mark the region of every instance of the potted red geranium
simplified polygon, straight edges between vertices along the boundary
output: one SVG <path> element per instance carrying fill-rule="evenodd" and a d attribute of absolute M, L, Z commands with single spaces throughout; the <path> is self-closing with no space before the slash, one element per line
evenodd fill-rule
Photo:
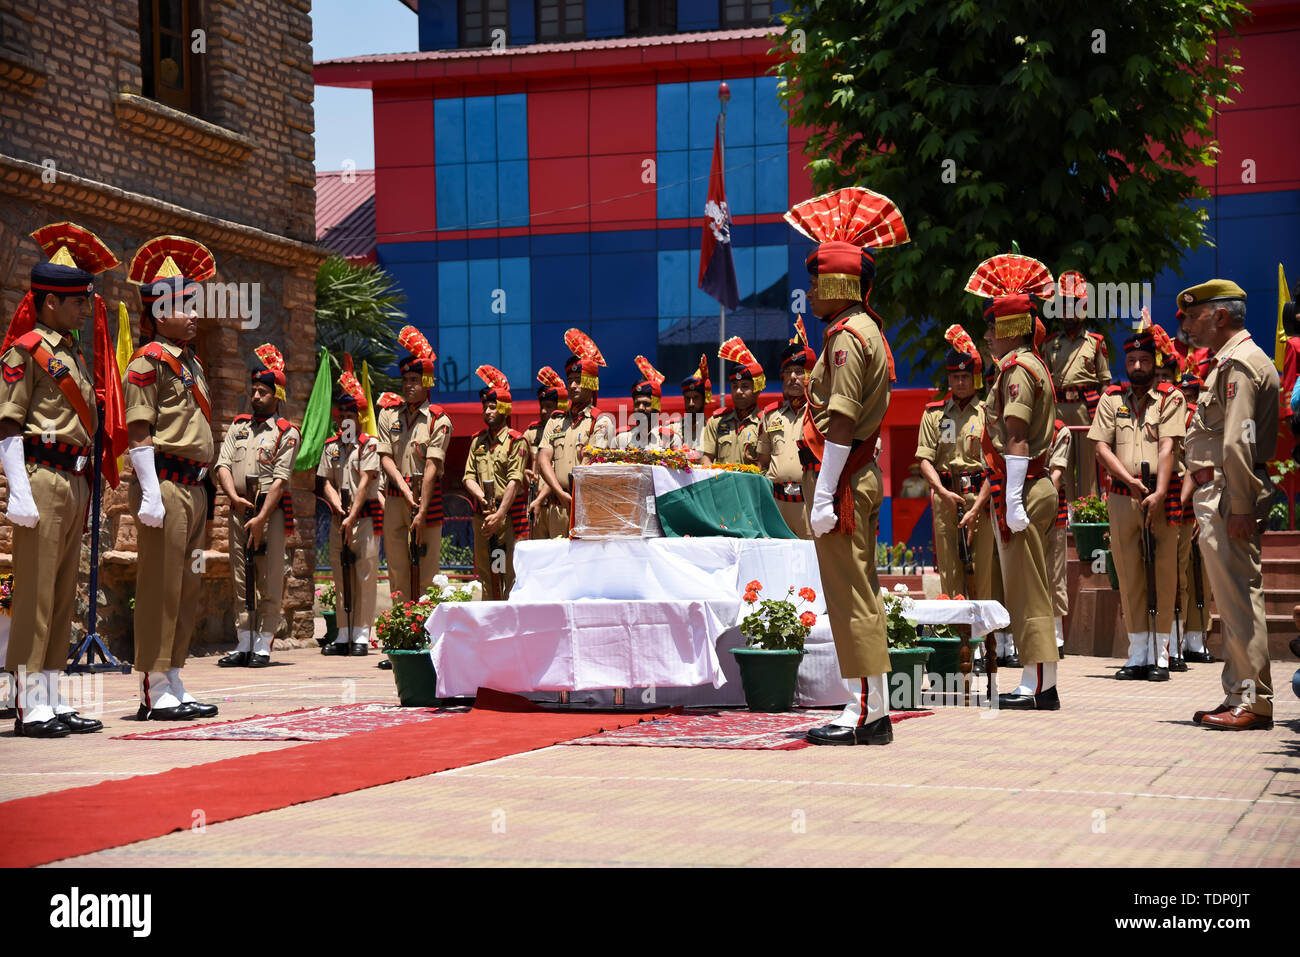
<path fill-rule="evenodd" d="M 453 585 L 445 575 L 437 575 L 420 601 L 400 601 L 401 592 L 393 593 L 398 602 L 376 620 L 376 633 L 384 652 L 390 660 L 401 706 L 437 706 L 442 703 L 436 693 L 437 676 L 430 653 L 431 639 L 424 627 L 437 604 L 449 601 L 468 601 L 481 600 L 483 586 L 477 581 Z"/>
<path fill-rule="evenodd" d="M 787 712 L 793 707 L 799 665 L 805 652 L 803 643 L 816 621 L 816 614 L 809 610 L 799 613 L 790 598 L 796 591 L 792 585 L 783 599 L 760 599 L 762 584 L 756 580 L 747 583 L 743 599 L 753 609 L 740 623 L 747 647 L 732 649 L 739 666 L 747 704 L 752 712 Z M 798 598 L 809 605 L 816 600 L 815 592 L 809 587 L 798 589 Z"/>

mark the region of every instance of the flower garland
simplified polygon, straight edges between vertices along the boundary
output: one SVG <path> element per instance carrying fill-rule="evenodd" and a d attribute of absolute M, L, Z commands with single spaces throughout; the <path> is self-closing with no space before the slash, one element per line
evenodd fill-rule
<path fill-rule="evenodd" d="M 726 463 L 714 463 L 706 467 L 709 469 L 750 474 L 763 474 L 763 470 L 757 466 L 750 464 Z"/>
<path fill-rule="evenodd" d="M 696 450 L 686 449 L 654 450 L 633 448 L 624 450 L 609 448 L 599 448 L 588 445 L 582 451 L 587 464 L 626 464 L 658 466 L 681 471 L 698 468 L 753 474 L 764 474 L 756 465 L 714 463 L 708 466 L 698 465 L 700 455 Z"/>

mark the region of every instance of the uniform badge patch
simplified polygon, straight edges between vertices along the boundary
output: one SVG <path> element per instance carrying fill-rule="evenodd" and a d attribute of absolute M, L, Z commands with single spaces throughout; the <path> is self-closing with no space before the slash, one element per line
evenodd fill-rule
<path fill-rule="evenodd" d="M 66 365 L 60 360 L 56 358 L 51 358 L 48 363 L 48 372 L 53 378 L 58 379 L 67 375 L 69 371 Z"/>
<path fill-rule="evenodd" d="M 1226 384 L 1225 398 L 1231 399 L 1235 396 L 1236 390 L 1236 383 L 1230 382 Z"/>
<path fill-rule="evenodd" d="M 235 439 L 240 440 L 248 439 L 249 433 L 249 429 L 246 427 L 241 427 L 236 433 Z"/>
<path fill-rule="evenodd" d="M 1018 398 L 1019 394 L 1019 383 L 1010 383 L 1008 386 L 1008 396 L 1013 399 Z"/>
<path fill-rule="evenodd" d="M 132 384 L 144 387 L 153 385 L 156 380 L 156 370 L 151 369 L 143 372 L 132 370 L 128 374 L 128 381 Z"/>
<path fill-rule="evenodd" d="M 18 365 L 12 366 L 7 363 L 3 364 L 3 375 L 4 381 L 11 384 L 21 381 L 25 374 L 26 365 L 22 361 Z"/>
<path fill-rule="evenodd" d="M 847 360 L 847 350 L 836 350 L 833 357 L 835 366 L 843 366 Z"/>

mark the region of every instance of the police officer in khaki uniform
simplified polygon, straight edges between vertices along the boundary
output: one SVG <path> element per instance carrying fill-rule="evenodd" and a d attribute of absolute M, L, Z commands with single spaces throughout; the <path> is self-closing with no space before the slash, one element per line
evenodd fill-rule
<path fill-rule="evenodd" d="M 1268 516 L 1273 489 L 1265 465 L 1276 453 L 1279 407 L 1279 378 L 1274 364 L 1245 331 L 1246 293 L 1232 281 L 1216 279 L 1182 291 L 1178 299 L 1182 328 L 1195 346 L 1211 348 L 1215 356 L 1186 439 L 1186 471 L 1181 500 L 1195 509 L 1204 570 L 1211 581 L 1224 632 L 1223 703 L 1211 711 L 1196 711 L 1192 720 L 1208 728 L 1232 730 L 1271 729 L 1273 704 L 1265 608 L 1262 591 L 1261 541 L 1258 521 Z"/>
<path fill-rule="evenodd" d="M 983 464 L 978 445 L 983 429 L 983 406 L 976 396 L 978 371 L 983 363 L 977 348 L 965 330 L 954 324 L 945 334 L 952 346 L 945 359 L 949 392 L 943 399 L 927 404 L 921 419 L 916 453 L 922 476 L 930 488 L 936 561 L 942 592 L 950 596 L 966 593 L 964 568 L 960 560 L 959 521 L 974 504 L 982 479 Z M 976 520 L 974 533 L 969 536 L 975 573 L 974 587 L 976 595 L 991 590 L 992 556 L 995 547 L 991 523 L 986 516 Z"/>
<path fill-rule="evenodd" d="M 575 351 L 565 365 L 570 403 L 568 412 L 554 418 L 543 440 L 538 460 L 540 473 L 551 492 L 544 504 L 544 526 L 550 538 L 568 537 L 572 504 L 572 469 L 583 462 L 583 447 L 610 448 L 616 435 L 614 418 L 596 408 L 599 385 L 599 367 L 605 363 L 593 341 L 579 330 L 570 328 L 565 335 L 566 346 Z"/>
<path fill-rule="evenodd" d="M 1201 560 L 1194 509 L 1183 506 L 1179 538 L 1179 563 L 1180 575 L 1179 614 L 1182 625 L 1183 657 L 1184 662 L 1211 663 L 1217 661 L 1204 644 L 1210 629 L 1212 589 Z M 1187 428 L 1190 429 L 1204 382 L 1195 372 L 1187 371 L 1179 377 L 1178 384 L 1187 403 Z M 1186 471 L 1186 441 L 1180 442 L 1176 481 L 1180 491 Z"/>
<path fill-rule="evenodd" d="M 731 408 L 721 409 L 708 420 L 700 443 L 701 461 L 706 466 L 714 463 L 754 465 L 765 471 L 770 463 L 771 440 L 763 428 L 763 421 L 758 410 L 757 401 L 766 384 L 763 369 L 739 337 L 733 337 L 720 347 L 718 356 L 739 365 L 730 375 L 732 401 Z"/>
<path fill-rule="evenodd" d="M 842 713 L 829 725 L 809 730 L 807 740 L 818 745 L 883 745 L 892 742 L 887 679 L 890 668 L 886 624 L 876 573 L 876 536 L 883 489 L 877 458 L 877 438 L 887 409 L 893 380 L 893 360 L 877 315 L 866 305 L 876 268 L 869 246 L 889 247 L 910 241 L 900 212 L 890 199 L 858 186 L 839 190 L 799 203 L 784 216 L 797 231 L 819 244 L 805 261 L 810 274 L 810 310 L 827 325 L 822 351 L 810 375 L 801 444 L 804 494 L 841 675 L 848 681 L 851 698 Z"/>
<path fill-rule="evenodd" d="M 378 439 L 361 431 L 360 416 L 366 409 L 365 392 L 353 373 L 344 371 L 338 380 L 343 394 L 335 401 L 340 430 L 326 441 L 317 471 L 319 494 L 331 510 L 330 545 L 331 564 L 336 600 L 336 621 L 340 623 L 335 641 L 322 647 L 322 655 L 367 655 L 376 609 L 380 543 L 383 537 L 383 514 L 380 496 L 382 470 Z M 342 550 L 345 540 L 355 560 L 348 567 L 343 564 Z M 345 575 L 350 577 L 351 604 L 350 615 L 346 606 Z"/>
<path fill-rule="evenodd" d="M 1054 423 L 1055 434 L 1051 453 L 1048 464 L 1049 474 L 1058 496 L 1058 507 L 1055 521 L 1048 540 L 1048 564 L 1052 587 L 1055 638 L 1060 658 L 1065 658 L 1063 620 L 1069 611 L 1069 602 L 1067 576 L 1067 543 L 1068 507 L 1064 489 L 1064 476 L 1070 467 L 1074 433 L 1058 418 Z"/>
<path fill-rule="evenodd" d="M 185 720 L 217 714 L 216 706 L 198 702 L 185 690 L 180 673 L 187 657 L 199 601 L 203 547 L 211 500 L 207 472 L 214 455 L 210 394 L 204 372 L 190 345 L 198 334 L 197 298 L 203 295 L 201 283 L 215 274 L 215 262 L 205 246 L 180 237 L 162 236 L 145 243 L 132 260 L 128 277 L 141 285 L 141 338 L 144 343 L 127 366 L 124 399 L 134 477 L 130 490 L 130 505 L 137 522 L 137 575 L 134 620 L 135 668 L 140 674 L 140 703 L 137 720 Z"/>
<path fill-rule="evenodd" d="M 1181 513 L 1177 506 L 1177 488 L 1171 502 L 1170 491 L 1177 445 L 1185 433 L 1185 402 L 1178 388 L 1155 381 L 1157 340 L 1148 326 L 1125 340 L 1125 363 L 1131 386 L 1110 386 L 1101 399 L 1089 435 L 1096 444 L 1097 456 L 1112 479 L 1108 501 L 1111 547 L 1129 639 L 1129 659 L 1116 675 L 1120 680 L 1169 680 L 1169 655 L 1178 580 L 1178 542 Z M 1142 549 L 1143 525 L 1151 529 L 1155 543 L 1156 620 L 1150 621 L 1145 560 Z M 1148 465 L 1153 487 L 1143 484 L 1142 465 Z"/>
<path fill-rule="evenodd" d="M 799 456 L 798 440 L 801 436 L 806 401 L 805 383 L 817 357 L 807 345 L 801 318 L 796 337 L 788 344 L 781 357 L 782 400 L 767 407 L 762 416 L 764 432 L 770 441 L 771 451 L 767 472 L 778 508 L 788 527 L 800 539 L 813 540 L 812 532 L 808 523 L 802 488 L 803 466 Z"/>
<path fill-rule="evenodd" d="M 1047 561 L 1047 543 L 1057 512 L 1058 498 L 1047 469 L 1054 436 L 1054 405 L 1051 375 L 1035 348 L 1034 330 L 1038 317 L 1037 296 L 1052 295 L 1056 285 L 1043 263 L 1018 254 L 1004 254 L 983 262 L 969 279 L 965 290 L 988 298 L 983 312 L 989 325 L 984 337 L 1001 369 L 985 410 L 985 426 L 982 444 L 993 473 L 993 512 L 998 525 L 997 546 L 1016 646 L 1023 670 L 1020 683 L 1012 692 L 999 695 L 998 708 L 1026 710 L 1057 710 L 1060 706 L 1056 683 L 1058 655 L 1054 631 L 1051 581 Z"/>
<path fill-rule="evenodd" d="M 545 365 L 537 374 L 537 381 L 541 384 L 537 391 L 539 406 L 539 419 L 524 430 L 524 435 L 529 444 L 529 458 L 525 476 L 528 485 L 527 492 L 529 496 L 528 513 L 530 525 L 530 537 L 540 539 L 555 537 L 549 532 L 549 518 L 553 510 L 544 507 L 552 500 L 550 486 L 542 480 L 539 463 L 540 451 L 552 421 L 569 408 L 568 391 L 563 379 L 555 370 Z"/>
<path fill-rule="evenodd" d="M 1078 270 L 1070 270 L 1059 276 L 1059 288 L 1063 298 L 1061 307 L 1064 330 L 1049 337 L 1044 344 L 1042 355 L 1049 367 L 1056 390 L 1056 416 L 1067 425 L 1090 425 L 1101 394 L 1112 380 L 1105 341 L 1100 334 L 1083 330 L 1088 308 L 1087 282 Z M 1094 444 L 1080 434 L 1077 438 L 1074 467 L 1067 471 L 1065 482 L 1066 495 L 1069 500 L 1098 493 Z"/>
<path fill-rule="evenodd" d="M 494 367 L 483 365 L 475 371 L 488 384 L 480 391 L 485 428 L 477 433 L 471 442 L 462 482 L 475 506 L 474 531 L 475 574 L 484 586 L 484 600 L 506 601 L 514 582 L 513 551 L 517 540 L 526 537 L 524 476 L 528 445 L 522 434 L 507 426 L 512 400 L 506 376 Z"/>
<path fill-rule="evenodd" d="M 217 479 L 230 504 L 228 519 L 231 565 L 237 621 L 237 648 L 217 662 L 220 667 L 268 667 L 273 639 L 282 621 L 282 600 L 286 571 L 286 540 L 294 528 L 290 483 L 301 438 L 299 430 L 278 414 L 280 402 L 287 400 L 283 358 L 274 346 L 266 343 L 254 350 L 261 367 L 251 370 L 250 414 L 240 414 L 226 432 L 214 471 Z M 256 582 L 246 582 L 247 554 L 252 549 Z M 255 622 L 248 613 L 247 588 L 255 588 Z"/>
<path fill-rule="evenodd" d="M 420 513 L 424 490 L 424 472 L 429 456 L 433 418 L 429 392 L 435 382 L 436 356 L 423 335 L 411 325 L 399 331 L 399 343 L 409 351 L 399 364 L 404 406 L 381 410 L 377 420 L 379 448 L 386 481 L 384 501 L 384 548 L 388 566 L 390 592 L 399 592 L 410 600 L 419 600 L 439 570 L 441 535 L 441 520 L 433 531 L 423 522 L 415 532 L 421 553 L 418 583 L 412 584 L 411 541 L 414 516 Z"/>
<path fill-rule="evenodd" d="M 684 414 L 678 425 L 681 436 L 681 447 L 698 452 L 708 418 L 707 410 L 713 399 L 709 375 L 707 355 L 701 354 L 699 368 L 681 382 L 684 405 Z"/>
<path fill-rule="evenodd" d="M 70 222 L 41 227 L 32 234 L 51 261 L 37 263 L 30 272 L 30 288 L 11 321 L 0 357 L 0 455 L 9 488 L 6 516 L 12 524 L 13 586 L 12 615 L 5 667 L 17 679 L 15 737 L 55 738 L 101 730 L 102 722 L 84 717 L 59 701 L 58 677 L 68 658 L 68 638 L 73 618 L 85 519 L 90 498 L 89 474 L 98 419 L 92 375 L 71 332 L 80 329 L 93 297 L 94 275 L 116 266 L 118 261 L 96 236 Z"/>

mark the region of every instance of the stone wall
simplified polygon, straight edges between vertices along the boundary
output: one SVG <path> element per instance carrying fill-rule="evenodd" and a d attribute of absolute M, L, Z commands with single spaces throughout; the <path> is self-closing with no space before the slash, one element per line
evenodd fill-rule
<path fill-rule="evenodd" d="M 309 2 L 305 0 L 206 0 L 196 4 L 208 51 L 201 56 L 204 96 L 197 116 L 173 110 L 142 97 L 137 0 L 118 0 L 92 5 L 69 0 L 22 0 L 0 12 L 0 316 L 6 323 L 26 290 L 28 273 L 40 253 L 27 233 L 44 223 L 70 219 L 97 233 L 125 264 L 101 275 L 96 288 L 107 300 L 114 335 L 119 300 L 127 305 L 134 334 L 138 334 L 139 296 L 125 277 L 125 265 L 143 241 L 165 232 L 191 236 L 213 250 L 221 282 L 258 283 L 261 301 L 256 327 L 243 328 L 239 317 L 203 319 L 197 348 L 212 390 L 216 446 L 234 417 L 245 410 L 254 347 L 272 341 L 285 356 L 290 388 L 280 413 L 299 423 L 315 375 L 314 274 L 323 254 L 314 247 L 313 129 Z M 131 657 L 129 600 L 135 593 L 135 526 L 126 504 L 129 467 L 119 490 L 105 490 L 101 536 L 100 631 L 116 653 Z M 314 508 L 311 473 L 298 473 L 292 486 L 299 529 L 290 539 L 283 637 L 306 643 L 313 634 Z M 233 599 L 227 550 L 227 501 L 218 492 L 215 521 L 209 527 L 196 645 L 233 642 Z M 8 567 L 11 529 L 0 519 L 0 567 Z M 82 582 L 74 639 L 84 633 L 87 581 Z M 89 536 L 82 571 L 89 573 Z"/>

